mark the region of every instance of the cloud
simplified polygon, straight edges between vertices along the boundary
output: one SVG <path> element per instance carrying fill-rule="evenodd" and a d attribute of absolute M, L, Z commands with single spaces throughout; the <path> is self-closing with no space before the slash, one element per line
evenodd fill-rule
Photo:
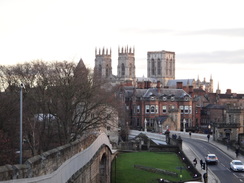
<path fill-rule="evenodd" d="M 233 28 L 229 29 L 207 29 L 203 30 L 189 31 L 176 31 L 176 35 L 188 35 L 192 36 L 197 35 L 197 36 L 202 35 L 206 35 L 223 36 L 240 37 L 244 37 L 244 28 Z"/>
<path fill-rule="evenodd" d="M 188 53 L 181 53 L 177 54 L 177 62 L 182 62 L 190 64 L 190 63 L 199 64 L 208 63 L 208 64 L 212 63 L 216 64 L 244 64 L 244 49 L 240 49 L 242 50 L 226 51 L 223 50 L 219 51 L 210 52 Z"/>

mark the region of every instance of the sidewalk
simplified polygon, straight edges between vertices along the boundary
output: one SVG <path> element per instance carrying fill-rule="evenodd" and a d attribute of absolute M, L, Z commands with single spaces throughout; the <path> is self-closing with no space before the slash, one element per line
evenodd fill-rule
<path fill-rule="evenodd" d="M 232 159 L 238 159 L 244 162 L 244 157 L 241 155 L 237 158 L 236 157 L 235 151 L 231 150 L 232 149 L 227 149 L 227 146 L 219 143 L 215 141 L 214 142 L 211 135 L 209 142 L 210 143 L 218 148 L 224 153 L 231 157 Z M 203 174 L 207 171 L 201 169 L 200 164 L 200 159 L 191 148 L 187 146 L 187 145 L 183 140 L 182 147 L 184 152 L 189 159 L 192 160 L 195 158 L 198 160 L 198 163 L 196 167 L 198 171 L 202 174 Z M 208 183 L 220 183 L 220 182 L 216 176 L 214 175 L 210 169 L 208 169 Z M 200 140 L 207 141 L 206 133 L 204 136 L 206 138 L 203 138 L 203 135 L 197 134 L 193 134 L 192 132 L 191 138 L 198 139 Z M 183 137 L 185 137 L 189 138 L 189 136 L 186 132 L 185 134 L 181 133 L 180 135 Z"/>
<path fill-rule="evenodd" d="M 201 173 L 203 175 L 206 171 L 207 170 L 202 170 L 199 161 L 200 163 L 200 158 L 196 155 L 194 151 L 186 145 L 186 142 L 185 144 L 183 140 L 182 147 L 183 151 L 190 161 L 191 160 L 192 160 L 196 158 L 198 162 L 196 166 L 196 168 L 200 174 Z M 220 183 L 220 182 L 217 177 L 213 174 L 211 170 L 209 168 L 208 173 L 208 183 Z M 202 176 L 202 181 L 203 181 L 203 177 Z"/>

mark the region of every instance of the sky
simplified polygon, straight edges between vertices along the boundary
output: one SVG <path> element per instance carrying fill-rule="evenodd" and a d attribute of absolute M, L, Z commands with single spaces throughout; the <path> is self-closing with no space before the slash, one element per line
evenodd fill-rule
<path fill-rule="evenodd" d="M 87 67 L 94 68 L 95 56 L 95 49 L 112 49 L 112 60 L 113 74 L 117 75 L 118 53 L 118 47 L 127 47 L 135 48 L 136 77 L 147 76 L 147 51 L 174 51 L 176 55 L 176 79 L 197 79 L 209 81 L 211 76 L 214 82 L 214 92 L 219 87 L 221 93 L 225 93 L 227 89 L 231 89 L 233 93 L 244 93 L 244 85 L 242 80 L 244 76 L 244 4 L 244 0 L 147 0 L 78 0 L 0 0 L 0 64 L 9 65 L 37 60 L 50 61 L 60 61 L 64 60 L 78 62 L 81 58 Z"/>

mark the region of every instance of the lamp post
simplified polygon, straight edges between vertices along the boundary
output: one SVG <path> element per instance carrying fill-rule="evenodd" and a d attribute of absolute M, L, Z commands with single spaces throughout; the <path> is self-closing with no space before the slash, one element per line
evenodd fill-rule
<path fill-rule="evenodd" d="M 21 83 L 20 86 L 20 151 L 19 164 L 22 164 L 22 110 L 23 96 L 23 88 L 25 88 L 24 84 Z"/>
<path fill-rule="evenodd" d="M 144 131 L 147 132 L 147 119 L 145 118 L 144 124 L 145 122 L 145 127 Z"/>
<path fill-rule="evenodd" d="M 186 131 L 185 127 L 186 123 L 186 121 L 187 120 L 183 119 L 183 130 L 184 134 Z"/>

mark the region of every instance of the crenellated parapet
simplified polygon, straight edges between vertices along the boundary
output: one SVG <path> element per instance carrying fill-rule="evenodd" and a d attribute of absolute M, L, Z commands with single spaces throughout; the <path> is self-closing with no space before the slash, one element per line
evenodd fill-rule
<path fill-rule="evenodd" d="M 134 56 L 135 52 L 135 48 L 133 46 L 133 48 L 126 46 L 128 47 L 122 47 L 120 48 L 119 46 L 118 51 L 119 56 L 121 54 L 133 54 Z"/>
<path fill-rule="evenodd" d="M 112 53 L 111 48 L 109 49 L 102 48 L 101 50 L 101 48 L 97 49 L 96 47 L 95 52 L 95 56 L 105 56 L 103 55 L 111 56 Z"/>

